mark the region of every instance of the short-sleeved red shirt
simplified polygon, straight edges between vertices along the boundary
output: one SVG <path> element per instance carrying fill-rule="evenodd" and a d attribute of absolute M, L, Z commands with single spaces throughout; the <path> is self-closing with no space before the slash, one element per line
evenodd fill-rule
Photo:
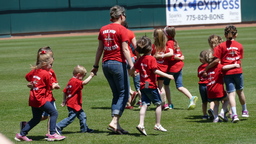
<path fill-rule="evenodd" d="M 127 33 L 129 38 L 128 45 L 130 52 L 131 57 L 134 57 L 135 56 L 133 52 L 131 47 L 130 46 L 132 42 L 132 39 L 136 37 L 135 36 L 134 32 L 128 29 L 127 28 Z"/>
<path fill-rule="evenodd" d="M 175 48 L 174 46 L 174 42 L 176 42 L 172 39 L 171 39 L 167 41 L 166 46 L 166 47 L 171 49 L 173 50 L 173 54 L 175 54 L 168 59 L 169 60 L 168 65 L 168 70 L 166 71 L 174 73 L 178 72 L 183 68 L 184 64 L 184 62 L 183 61 L 174 59 L 174 55 L 175 56 L 179 57 L 182 56 L 182 52 L 180 48 L 181 47 Z"/>
<path fill-rule="evenodd" d="M 52 77 L 49 73 L 49 71 L 42 69 L 33 69 L 35 70 L 31 70 L 25 77 L 27 81 L 32 82 L 33 86 L 33 88 L 31 88 L 30 93 L 29 102 L 29 106 L 35 107 L 39 107 L 43 106 L 46 102 L 47 100 L 48 102 L 49 97 L 52 97 L 51 92 L 52 86 L 52 82 L 51 77 Z"/>
<path fill-rule="evenodd" d="M 125 58 L 123 54 L 122 46 L 122 42 L 128 42 L 129 40 L 129 38 L 127 34 L 127 29 L 123 26 L 119 24 L 113 23 L 106 25 L 101 28 L 98 36 L 98 40 L 100 40 L 103 42 L 104 48 L 103 56 L 102 61 L 113 60 L 118 61 L 124 63 L 126 59 Z"/>
<path fill-rule="evenodd" d="M 221 98 L 226 95 L 226 93 L 224 89 L 223 81 L 222 68 L 223 66 L 220 64 L 217 65 L 211 68 L 207 71 L 208 84 L 207 85 L 207 95 L 209 99 L 212 99 Z"/>
<path fill-rule="evenodd" d="M 241 60 L 243 57 L 243 46 L 238 42 L 234 40 L 228 40 L 215 47 L 214 50 L 214 56 L 220 59 L 222 65 L 226 65 L 233 64 L 238 63 L 236 64 L 241 64 Z M 238 68 L 229 69 L 229 70 L 223 72 L 224 75 L 229 75 L 238 74 L 242 73 L 242 67 L 240 67 Z"/>
<path fill-rule="evenodd" d="M 134 66 L 135 69 L 139 70 L 140 76 L 140 89 L 142 89 L 147 88 L 146 84 L 147 86 L 148 84 L 148 88 L 154 89 L 158 88 L 157 87 L 156 82 L 156 74 L 154 73 L 157 68 L 157 64 L 156 60 L 153 56 L 149 55 L 144 55 L 138 59 Z"/>
<path fill-rule="evenodd" d="M 205 72 L 205 67 L 209 64 L 206 63 L 205 64 L 201 64 L 198 68 L 197 73 L 198 71 L 197 77 L 198 75 L 199 80 L 198 84 L 207 84 L 208 82 L 208 81 L 207 77 L 203 77 L 202 75 L 204 70 Z"/>
<path fill-rule="evenodd" d="M 66 103 L 67 106 L 75 110 L 76 111 L 80 111 L 82 108 L 82 92 L 83 86 L 82 81 L 78 79 L 73 77 L 74 78 L 71 78 L 66 86 L 63 91 L 66 95 L 67 96 Z"/>
<path fill-rule="evenodd" d="M 168 64 L 168 58 L 164 57 L 166 58 L 162 58 L 156 59 L 159 71 L 160 69 L 161 71 L 166 73 L 167 72 Z M 171 51 L 167 48 L 165 48 L 165 50 L 161 52 L 157 52 L 156 48 L 154 44 L 152 44 L 152 50 L 151 54 L 152 56 L 157 53 L 161 54 L 165 54 L 170 52 Z"/>

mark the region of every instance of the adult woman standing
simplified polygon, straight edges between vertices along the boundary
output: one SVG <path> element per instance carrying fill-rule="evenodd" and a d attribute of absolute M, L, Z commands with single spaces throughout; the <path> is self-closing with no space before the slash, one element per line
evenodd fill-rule
<path fill-rule="evenodd" d="M 112 91 L 113 96 L 111 110 L 112 121 L 111 121 L 107 129 L 115 133 L 122 134 L 127 134 L 128 132 L 122 129 L 119 123 L 119 120 L 125 108 L 129 95 L 129 86 L 126 59 L 131 69 L 133 68 L 133 63 L 131 59 L 130 54 L 128 47 L 128 43 L 129 39 L 128 35 L 126 33 L 127 29 L 121 25 L 126 19 L 125 10 L 123 7 L 116 5 L 111 8 L 110 11 L 111 23 L 102 27 L 100 30 L 98 37 L 99 43 L 92 71 L 96 74 L 98 70 L 98 66 L 100 58 L 103 53 L 102 64 L 103 72 L 109 84 Z"/>

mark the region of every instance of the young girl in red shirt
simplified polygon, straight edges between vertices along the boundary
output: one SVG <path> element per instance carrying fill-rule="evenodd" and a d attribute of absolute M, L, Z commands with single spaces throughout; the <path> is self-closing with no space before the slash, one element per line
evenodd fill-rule
<path fill-rule="evenodd" d="M 155 114 L 156 112 L 156 120 L 154 128 L 156 130 L 164 132 L 168 130 L 162 127 L 160 123 L 161 119 L 161 114 L 162 110 L 161 105 L 162 103 L 161 98 L 159 92 L 157 88 L 157 83 L 156 85 L 157 78 L 156 74 L 162 76 L 162 77 L 166 77 L 173 80 L 173 76 L 165 73 L 159 70 L 157 64 L 156 60 L 151 54 L 152 49 L 151 44 L 151 40 L 145 36 L 138 40 L 136 49 L 139 53 L 143 54 L 136 63 L 135 62 L 134 68 L 131 69 L 131 73 L 129 74 L 134 74 L 135 70 L 139 70 L 140 74 L 140 88 L 142 95 L 142 106 L 140 110 L 140 121 L 138 126 L 136 127 L 138 131 L 142 134 L 146 136 L 147 134 L 145 130 L 144 123 L 145 115 L 147 108 L 151 103 L 152 102 L 156 107 Z"/>
<path fill-rule="evenodd" d="M 38 66 L 37 64 L 25 77 L 28 82 L 32 82 L 32 88 L 30 89 L 29 106 L 31 106 L 32 110 L 33 117 L 25 126 L 20 132 L 16 134 L 15 139 L 15 140 L 20 141 L 31 141 L 33 140 L 26 137 L 26 136 L 30 130 L 40 122 L 42 117 L 42 114 L 44 111 L 50 114 L 50 133 L 48 136 L 47 140 L 50 141 L 61 140 L 65 139 L 65 136 L 58 135 L 55 130 L 57 117 L 58 117 L 58 112 L 50 102 L 49 100 L 51 96 L 51 90 L 55 88 L 56 85 L 52 85 L 52 77 L 49 72 L 52 66 L 53 60 L 52 56 L 46 53 L 46 51 L 45 51 L 40 52 L 40 53 Z"/>

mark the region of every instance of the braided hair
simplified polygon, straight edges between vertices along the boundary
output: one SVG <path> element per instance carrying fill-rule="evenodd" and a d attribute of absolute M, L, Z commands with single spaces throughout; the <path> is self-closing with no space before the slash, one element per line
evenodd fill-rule
<path fill-rule="evenodd" d="M 234 36 L 238 35 L 237 34 L 237 30 L 236 27 L 232 25 L 227 25 L 229 26 L 226 26 L 224 30 L 225 36 L 226 36 L 228 40 L 232 40 Z"/>

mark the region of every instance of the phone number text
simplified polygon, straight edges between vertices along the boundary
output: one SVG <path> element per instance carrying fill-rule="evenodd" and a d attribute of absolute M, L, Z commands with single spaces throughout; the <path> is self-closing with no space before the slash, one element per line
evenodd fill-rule
<path fill-rule="evenodd" d="M 224 14 L 201 14 L 197 15 L 187 15 L 187 21 L 191 21 L 204 20 L 223 20 L 224 18 Z"/>

